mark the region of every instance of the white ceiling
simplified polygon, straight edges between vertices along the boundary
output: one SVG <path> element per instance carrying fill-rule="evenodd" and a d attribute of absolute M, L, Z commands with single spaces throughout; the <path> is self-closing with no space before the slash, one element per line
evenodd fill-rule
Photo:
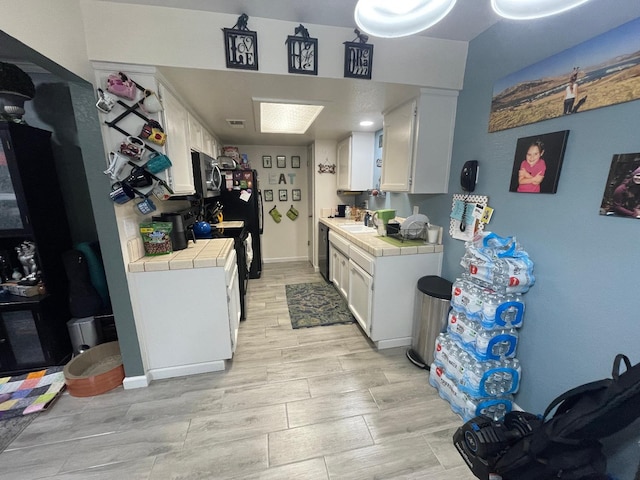
<path fill-rule="evenodd" d="M 420 90 L 414 86 L 398 85 L 351 79 L 326 79 L 308 76 L 276 75 L 236 71 L 214 71 L 174 68 L 159 68 L 162 73 L 212 132 L 226 144 L 261 145 L 308 145 L 315 139 L 340 139 L 352 131 L 375 131 L 382 128 L 382 111 L 417 95 Z M 109 0 L 120 2 L 219 12 L 237 15 L 246 13 L 251 17 L 271 18 L 303 23 L 355 28 L 353 12 L 357 0 Z M 305 135 L 288 135 L 260 134 L 255 127 L 252 97 L 278 99 L 302 99 L 326 103 L 325 109 Z M 498 19 L 489 6 L 489 0 L 459 0 L 453 10 L 441 23 L 421 34 L 426 36 L 445 39 L 468 41 L 494 24 Z M 228 126 L 226 119 L 242 119 L 246 121 L 245 129 L 235 129 Z M 365 119 L 375 121 L 374 125 L 365 129 L 358 124 Z"/>

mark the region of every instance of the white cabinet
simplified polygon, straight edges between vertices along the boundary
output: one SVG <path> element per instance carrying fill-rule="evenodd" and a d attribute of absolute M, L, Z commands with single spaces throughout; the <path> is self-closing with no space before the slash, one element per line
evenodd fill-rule
<path fill-rule="evenodd" d="M 350 245 L 347 240 L 331 231 L 330 230 L 329 235 L 330 274 L 330 278 L 335 287 L 342 296 L 347 300 L 349 291 L 349 251 Z"/>
<path fill-rule="evenodd" d="M 190 149 L 200 152 L 203 152 L 203 128 L 196 118 L 189 113 L 188 114 L 188 125 L 190 145 Z"/>
<path fill-rule="evenodd" d="M 368 132 L 352 132 L 350 136 L 338 143 L 337 150 L 337 189 L 351 191 L 367 190 L 372 188 L 373 176 L 374 148 L 375 134 Z"/>
<path fill-rule="evenodd" d="M 168 182 L 176 195 L 191 194 L 195 192 L 191 154 L 189 146 L 188 113 L 186 109 L 164 84 L 159 84 L 159 92 L 163 105 L 164 128 L 167 135 L 166 146 L 167 154 L 172 162 Z"/>
<path fill-rule="evenodd" d="M 227 291 L 227 299 L 229 322 L 229 327 L 231 346 L 231 351 L 235 353 L 236 347 L 241 314 L 241 310 L 239 286 L 238 268 L 236 258 L 236 252 L 233 251 L 226 261 L 225 268 L 225 275 Z"/>
<path fill-rule="evenodd" d="M 416 300 L 418 279 L 426 275 L 440 275 L 443 255 L 441 252 L 382 256 L 373 256 L 334 231 L 330 229 L 330 268 L 332 281 L 343 295 L 342 286 L 344 281 L 341 277 L 343 262 L 346 258 L 348 287 L 345 295 L 349 309 L 366 335 L 381 349 L 411 345 L 414 319 L 414 305 Z"/>
<path fill-rule="evenodd" d="M 232 247 L 222 266 L 134 272 L 129 274 L 136 325 L 146 373 L 153 380 L 225 370 L 225 360 L 231 359 L 235 348 L 240 315 L 239 290 L 235 252 Z"/>
<path fill-rule="evenodd" d="M 417 193 L 447 193 L 458 92 L 454 91 L 423 88 L 420 96 L 385 113 L 383 128 L 383 157 L 381 187 L 382 191 Z"/>
<path fill-rule="evenodd" d="M 371 324 L 373 300 L 373 272 L 367 271 L 366 264 L 362 266 L 358 262 L 358 256 L 362 256 L 356 254 L 358 247 L 352 245 L 350 249 L 351 253 L 351 257 L 349 261 L 349 276 L 348 307 L 365 333 L 371 337 Z M 368 256 L 365 252 L 360 251 L 363 255 Z M 374 258 L 371 257 L 371 263 Z"/>
<path fill-rule="evenodd" d="M 214 154 L 214 150 L 213 143 L 214 142 L 213 137 L 209 132 L 203 129 L 202 136 L 202 152 L 211 157 L 215 158 L 217 155 Z"/>
<path fill-rule="evenodd" d="M 348 278 L 348 257 L 335 247 L 335 246 L 331 244 L 329 245 L 330 255 L 330 278 L 335 287 L 342 296 L 346 299 L 348 294 L 349 283 Z"/>

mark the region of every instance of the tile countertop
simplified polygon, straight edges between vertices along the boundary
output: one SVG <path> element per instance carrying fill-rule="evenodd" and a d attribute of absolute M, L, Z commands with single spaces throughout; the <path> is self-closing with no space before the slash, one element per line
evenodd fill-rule
<path fill-rule="evenodd" d="M 194 243 L 189 241 L 187 248 L 170 254 L 154 256 L 144 256 L 134 262 L 128 263 L 128 271 L 132 273 L 186 269 L 213 267 L 223 267 L 229 254 L 234 247 L 233 238 L 222 238 L 220 239 L 199 239 Z"/>
<path fill-rule="evenodd" d="M 379 237 L 375 229 L 371 228 L 371 233 L 351 233 L 341 228 L 341 225 L 354 224 L 362 224 L 361 222 L 357 222 L 340 218 L 320 218 L 320 221 L 326 225 L 332 230 L 346 238 L 352 243 L 363 249 L 375 257 L 419 254 L 432 253 L 439 253 L 443 252 L 443 244 L 430 244 L 426 243 L 421 246 L 417 246 L 397 247 L 392 245 Z M 439 241 L 441 242 L 442 234 L 442 227 L 440 227 Z"/>

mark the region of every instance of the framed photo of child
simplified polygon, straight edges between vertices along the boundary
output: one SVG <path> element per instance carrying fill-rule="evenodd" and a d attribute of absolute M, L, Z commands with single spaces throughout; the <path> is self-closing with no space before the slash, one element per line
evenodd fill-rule
<path fill-rule="evenodd" d="M 517 141 L 509 190 L 510 192 L 525 193 L 556 193 L 562 164 L 566 147 L 569 131 L 561 131 L 520 138 Z"/>

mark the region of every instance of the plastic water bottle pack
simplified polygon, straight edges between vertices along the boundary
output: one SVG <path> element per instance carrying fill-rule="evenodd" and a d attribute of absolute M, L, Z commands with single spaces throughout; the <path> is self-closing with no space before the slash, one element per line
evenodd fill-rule
<path fill-rule="evenodd" d="M 439 395 L 450 404 L 451 409 L 465 421 L 480 415 L 485 416 L 497 421 L 502 419 L 504 415 L 512 410 L 513 406 L 513 401 L 511 396 L 507 395 L 497 398 L 473 398 L 460 390 L 455 381 L 448 376 L 444 368 L 433 363 L 430 370 L 429 381 L 430 385 L 437 389 Z"/>
<path fill-rule="evenodd" d="M 524 314 L 524 304 L 521 293 L 500 293 L 487 287 L 479 286 L 467 278 L 459 278 L 453 283 L 451 304 L 454 309 L 465 314 L 467 318 L 479 322 L 484 329 L 520 327 L 522 323 Z"/>
<path fill-rule="evenodd" d="M 456 343 L 452 338 L 445 334 L 441 334 L 436 341 L 434 356 L 434 363 L 437 367 L 441 367 L 452 380 L 456 383 L 458 388 L 463 392 L 474 398 L 495 397 L 516 393 L 519 387 L 521 371 L 518 359 L 506 359 L 487 361 L 479 361 L 471 356 L 467 351 Z"/>
<path fill-rule="evenodd" d="M 519 335 L 515 328 L 504 328 L 489 330 L 483 329 L 479 323 L 469 320 L 465 314 L 452 309 L 449 314 L 447 326 L 447 331 L 458 343 L 462 347 L 474 358 L 481 361 L 492 360 L 499 360 L 502 358 L 515 358 Z"/>
<path fill-rule="evenodd" d="M 485 232 L 476 236 L 473 241 L 466 244 L 466 251 L 461 260 L 460 264 L 465 268 L 466 272 L 476 283 L 487 286 L 501 293 L 525 293 L 536 282 L 533 273 L 533 263 L 526 252 L 520 246 L 514 237 L 500 237 L 494 233 Z"/>

